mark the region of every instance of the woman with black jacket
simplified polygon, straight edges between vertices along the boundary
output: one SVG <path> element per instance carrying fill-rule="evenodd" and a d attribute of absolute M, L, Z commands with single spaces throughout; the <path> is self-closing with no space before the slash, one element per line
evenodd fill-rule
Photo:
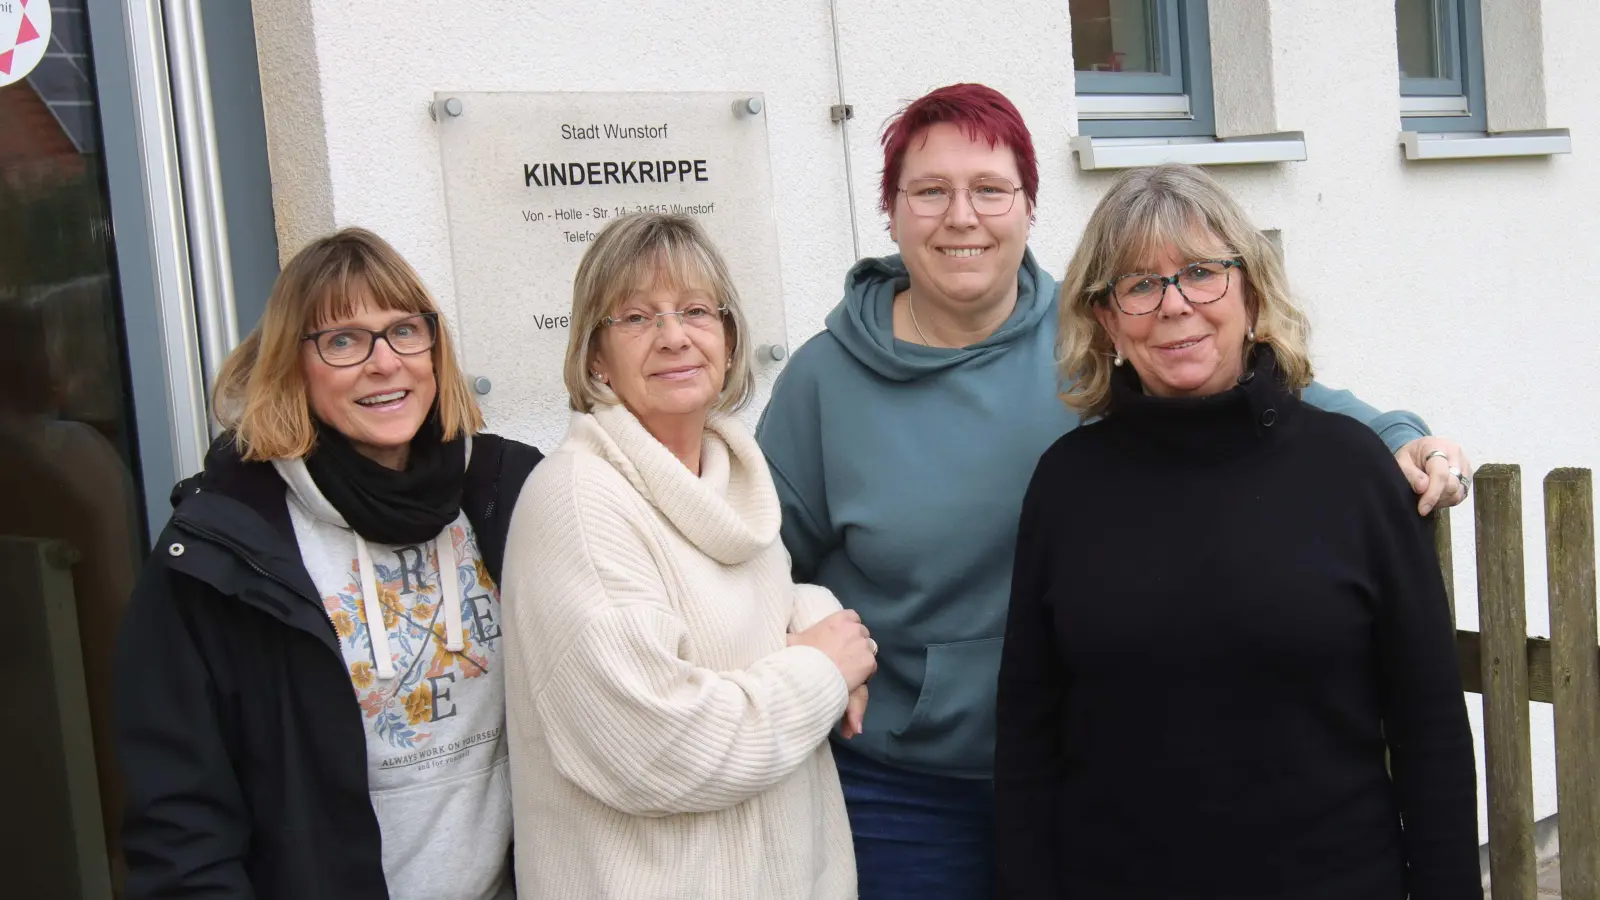
<path fill-rule="evenodd" d="M 1409 488 L 1380 440 L 1359 422 L 1305 405 L 1298 394 L 1311 380 L 1306 317 L 1292 304 L 1278 253 L 1213 180 L 1192 166 L 1163 166 L 1125 173 L 1095 209 L 1062 287 L 1060 357 L 1067 404 L 1095 422 L 1065 435 L 1042 456 L 1023 503 L 999 687 L 996 783 L 1000 897 L 1260 900 L 1480 900 L 1473 751 L 1442 577 Z M 1364 288 L 1359 259 L 1327 266 L 1327 291 Z"/>
<path fill-rule="evenodd" d="M 498 580 L 508 522 L 522 484 L 541 456 L 535 448 L 486 434 L 434 302 L 412 268 L 385 241 L 362 229 L 347 229 L 309 244 L 282 270 L 260 325 L 229 358 L 215 391 L 216 412 L 229 431 L 209 453 L 204 471 L 174 489 L 174 514 L 155 545 L 124 618 L 117 656 L 117 739 L 126 781 L 127 897 L 359 898 L 501 898 L 514 896 Z"/>

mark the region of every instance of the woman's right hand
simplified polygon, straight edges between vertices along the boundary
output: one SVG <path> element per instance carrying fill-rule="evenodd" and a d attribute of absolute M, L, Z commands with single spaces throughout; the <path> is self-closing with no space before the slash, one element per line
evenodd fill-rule
<path fill-rule="evenodd" d="M 859 615 L 852 610 L 842 610 L 830 615 L 804 631 L 787 636 L 789 646 L 811 646 L 825 653 L 838 668 L 852 691 L 864 683 L 876 670 L 876 643 L 871 640 L 868 629 L 861 622 Z"/>

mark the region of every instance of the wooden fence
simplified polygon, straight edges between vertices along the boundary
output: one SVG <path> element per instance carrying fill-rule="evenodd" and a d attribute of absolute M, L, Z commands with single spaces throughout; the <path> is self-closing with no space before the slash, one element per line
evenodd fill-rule
<path fill-rule="evenodd" d="M 1492 900 L 1537 900 L 1529 703 L 1553 704 L 1561 854 L 1560 875 L 1563 900 L 1600 900 L 1600 643 L 1597 639 L 1596 574 L 1592 473 L 1586 469 L 1555 469 L 1544 480 L 1550 639 L 1528 637 L 1526 624 L 1521 475 L 1520 466 L 1495 464 L 1479 468 L 1473 483 L 1480 632 L 1457 630 L 1458 654 L 1466 690 L 1483 695 Z M 1435 529 L 1439 558 L 1454 609 L 1452 549 L 1448 515 L 1440 515 Z"/>

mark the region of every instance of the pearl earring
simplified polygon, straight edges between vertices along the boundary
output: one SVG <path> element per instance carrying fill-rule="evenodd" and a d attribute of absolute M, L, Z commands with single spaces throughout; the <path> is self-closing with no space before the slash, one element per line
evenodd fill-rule
<path fill-rule="evenodd" d="M 1254 330 L 1252 325 L 1248 330 L 1247 335 L 1247 343 L 1254 343 L 1256 340 L 1256 338 Z"/>
<path fill-rule="evenodd" d="M 1115 366 L 1120 367 L 1125 364 L 1125 360 L 1119 348 L 1116 353 L 1113 363 Z"/>

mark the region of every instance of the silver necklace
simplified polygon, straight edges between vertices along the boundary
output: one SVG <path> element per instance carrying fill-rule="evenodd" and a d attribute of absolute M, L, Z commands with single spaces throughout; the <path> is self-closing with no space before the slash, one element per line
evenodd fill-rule
<path fill-rule="evenodd" d="M 911 321 L 916 332 L 924 345 L 929 346 L 934 346 L 928 338 L 920 327 L 915 314 L 914 305 L 911 295 L 907 293 L 907 306 Z"/>

